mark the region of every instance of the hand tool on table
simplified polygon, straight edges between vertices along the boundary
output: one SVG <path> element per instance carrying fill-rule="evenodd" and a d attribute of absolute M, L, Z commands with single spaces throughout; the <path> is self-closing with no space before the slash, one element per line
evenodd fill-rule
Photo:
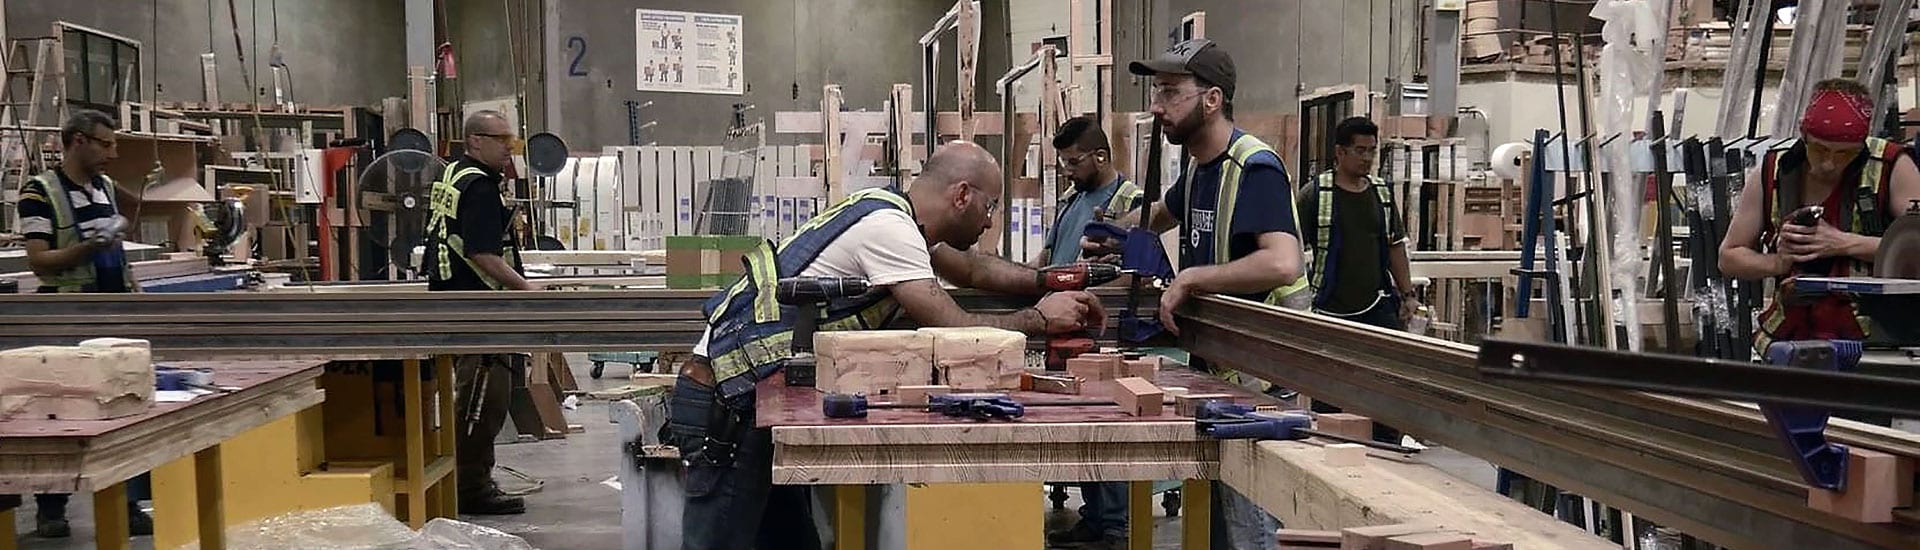
<path fill-rule="evenodd" d="M 1048 266 L 1037 270 L 1038 285 L 1049 291 L 1074 291 L 1083 290 L 1112 281 L 1121 275 L 1120 267 L 1110 264 L 1083 262 Z M 1049 335 L 1045 345 L 1045 369 L 1052 371 L 1064 371 L 1066 359 L 1094 351 L 1096 344 L 1092 338 L 1084 334 Z"/>
<path fill-rule="evenodd" d="M 870 409 L 920 409 L 950 417 L 969 418 L 980 420 L 1021 418 L 1027 406 L 1110 406 L 1116 404 L 1109 400 L 1090 400 L 1056 401 L 1028 404 L 1024 404 L 1003 393 L 962 393 L 958 394 L 930 395 L 928 404 L 916 404 L 885 402 L 873 403 L 864 394 L 826 394 L 822 400 L 823 413 L 830 418 L 865 418 Z"/>
<path fill-rule="evenodd" d="M 791 277 L 780 279 L 776 282 L 775 298 L 780 304 L 794 306 L 796 315 L 792 333 L 791 354 L 782 368 L 787 386 L 814 387 L 817 361 L 812 352 L 813 338 L 818 326 L 820 307 L 836 299 L 862 296 L 873 289 L 867 279 L 855 277 Z"/>
<path fill-rule="evenodd" d="M 1359 444 L 1378 449 L 1407 454 L 1418 453 L 1419 449 L 1314 430 L 1308 414 L 1271 411 L 1257 411 L 1254 407 L 1216 400 L 1202 403 L 1196 413 L 1196 431 L 1203 435 L 1219 439 L 1292 440 L 1301 440 L 1312 436 Z"/>
<path fill-rule="evenodd" d="M 1083 228 L 1083 237 L 1096 242 L 1118 241 L 1121 252 L 1121 273 L 1135 275 L 1129 286 L 1126 306 L 1119 319 L 1119 341 L 1129 344 L 1142 344 L 1161 333 L 1163 329 L 1155 316 L 1139 316 L 1139 294 L 1149 279 L 1170 281 L 1175 275 L 1158 235 L 1151 230 L 1154 203 L 1160 198 L 1162 179 L 1160 158 L 1162 137 L 1160 125 L 1153 124 L 1146 159 L 1147 165 L 1142 198 L 1143 202 L 1138 224 L 1130 228 L 1104 221 L 1093 221 Z"/>

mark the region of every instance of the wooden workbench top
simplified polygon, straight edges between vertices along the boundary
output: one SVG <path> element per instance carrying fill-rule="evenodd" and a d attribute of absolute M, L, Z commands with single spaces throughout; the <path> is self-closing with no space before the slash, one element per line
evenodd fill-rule
<path fill-rule="evenodd" d="M 783 376 L 773 376 L 757 387 L 757 426 L 772 428 L 775 445 L 774 482 L 787 484 L 983 483 L 1057 481 L 1111 481 L 1218 478 L 1219 442 L 1196 434 L 1192 419 L 1175 415 L 1170 405 L 1160 417 L 1138 417 L 1122 414 L 1115 406 L 1031 406 L 1048 401 L 1087 400 L 1093 397 L 1009 391 L 1011 398 L 1029 405 L 1021 419 L 986 421 L 950 417 L 913 409 L 871 409 L 867 418 L 828 419 L 821 410 L 822 393 L 811 387 L 785 387 Z M 1163 366 L 1155 382 L 1162 387 L 1184 387 L 1195 393 L 1227 393 L 1244 403 L 1271 403 L 1271 398 L 1185 368 Z"/>
<path fill-rule="evenodd" d="M 210 369 L 215 385 L 238 387 L 237 391 L 204 395 L 187 402 L 155 403 L 143 414 L 108 420 L 45 420 L 23 419 L 0 420 L 0 493 L 90 492 L 130 478 L 172 460 L 206 448 L 258 426 L 320 403 L 325 396 L 316 384 L 326 362 L 325 361 L 242 361 L 162 362 L 167 366 Z"/>

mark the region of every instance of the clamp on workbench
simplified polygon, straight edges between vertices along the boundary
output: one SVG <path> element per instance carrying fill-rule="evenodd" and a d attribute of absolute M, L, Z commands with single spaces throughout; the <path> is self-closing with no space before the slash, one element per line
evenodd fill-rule
<path fill-rule="evenodd" d="M 1787 447 L 1788 457 L 1795 465 L 1805 482 L 1811 486 L 1836 491 L 1844 491 L 1849 452 L 1847 447 L 1828 441 L 1825 432 L 1832 410 L 1823 407 L 1767 402 L 1762 401 L 1759 406 L 1776 435 Z M 1768 346 L 1765 363 L 1788 368 L 1811 369 L 1834 372 L 1848 372 L 1854 370 L 1862 354 L 1862 345 L 1859 341 L 1836 340 L 1774 342 Z"/>

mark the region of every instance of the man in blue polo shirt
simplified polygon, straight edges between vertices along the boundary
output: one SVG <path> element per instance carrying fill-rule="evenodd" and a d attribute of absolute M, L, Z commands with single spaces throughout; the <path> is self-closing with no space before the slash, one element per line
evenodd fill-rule
<path fill-rule="evenodd" d="M 1159 308 L 1162 324 L 1177 333 L 1173 312 L 1193 294 L 1215 293 L 1280 304 L 1307 287 L 1291 184 L 1278 155 L 1269 146 L 1234 126 L 1231 116 L 1236 74 L 1231 57 L 1219 46 L 1202 38 L 1174 44 L 1156 58 L 1129 64 L 1132 74 L 1154 77 L 1151 111 L 1169 142 L 1184 146 L 1195 166 L 1168 190 L 1164 207 L 1156 206 L 1147 227 L 1158 233 L 1180 226 L 1180 271 L 1163 294 Z M 1220 513 L 1212 527 L 1214 548 L 1274 548 L 1276 521 L 1229 487 L 1215 484 Z M 1083 243 L 1097 253 L 1113 252 L 1113 243 Z M 1194 368 L 1211 370 L 1202 358 L 1193 357 Z M 1138 222 L 1137 213 L 1121 221 L 1122 226 Z M 1227 379 L 1241 378 L 1235 373 L 1220 371 Z"/>
<path fill-rule="evenodd" d="M 1072 185 L 1060 197 L 1054 225 L 1049 233 L 1046 246 L 1029 262 L 1035 267 L 1072 263 L 1079 260 L 1083 252 L 1079 243 L 1086 225 L 1103 216 L 1119 216 L 1136 207 L 1142 195 L 1141 189 L 1119 172 L 1113 164 L 1109 140 L 1093 117 L 1083 116 L 1067 120 L 1054 135 L 1051 143 L 1058 153 L 1057 169 Z"/>

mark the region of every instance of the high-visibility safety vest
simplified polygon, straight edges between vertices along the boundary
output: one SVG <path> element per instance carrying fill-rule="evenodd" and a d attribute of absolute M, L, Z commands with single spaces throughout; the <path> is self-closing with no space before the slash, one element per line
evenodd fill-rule
<path fill-rule="evenodd" d="M 1271 147 L 1250 134 L 1242 133 L 1228 148 L 1229 160 L 1223 167 L 1220 182 L 1216 189 L 1214 224 L 1213 255 L 1215 263 L 1224 264 L 1230 261 L 1230 245 L 1239 187 L 1247 166 L 1265 165 L 1284 171 L 1277 154 Z M 1280 304 L 1281 300 L 1309 286 L 1308 277 L 1301 277 L 1289 285 L 1272 290 L 1264 301 L 1269 304 Z M 1187 211 L 1185 220 L 1194 220 L 1192 190 L 1192 176 L 1185 176 Z M 1294 221 L 1299 219 L 1297 206 L 1291 200 L 1287 206 L 1292 212 Z M 1189 248 L 1186 240 L 1182 239 L 1182 249 Z"/>
<path fill-rule="evenodd" d="M 1323 306 L 1327 295 L 1325 281 L 1330 277 L 1329 273 L 1336 271 L 1332 251 L 1339 249 L 1338 236 L 1333 235 L 1331 230 L 1334 220 L 1333 194 L 1337 191 L 1333 173 L 1330 169 L 1317 178 L 1313 201 L 1317 215 L 1314 231 L 1302 233 L 1309 238 L 1304 244 L 1309 260 L 1309 287 L 1313 289 L 1315 307 Z M 1383 180 L 1369 173 L 1368 186 L 1377 196 L 1382 220 L 1390 224 L 1394 212 L 1391 188 Z M 1394 243 L 1386 242 L 1384 233 L 1380 244 L 1381 266 L 1387 266 L 1387 249 Z"/>
<path fill-rule="evenodd" d="M 82 239 L 71 200 L 59 175 L 51 169 L 30 178 L 28 182 L 38 182 L 46 192 L 45 198 L 52 208 L 54 215 L 52 232 L 55 237 L 54 249 L 63 249 L 79 245 Z M 58 293 L 82 293 L 97 284 L 97 273 L 94 261 L 90 258 L 56 274 L 39 276 L 40 286 L 55 288 Z M 124 253 L 121 257 L 121 271 L 125 287 L 130 292 L 137 292 L 138 288 Z M 103 174 L 99 178 L 106 182 L 108 203 L 117 212 L 113 193 L 114 185 L 109 177 Z"/>
<path fill-rule="evenodd" d="M 474 265 L 464 252 L 464 239 L 453 229 L 458 223 L 461 195 L 475 178 L 487 176 L 486 171 L 465 160 L 447 165 L 441 177 L 432 184 L 430 195 L 430 215 L 427 230 L 435 250 L 435 265 L 429 267 L 429 278 L 445 282 L 453 278 L 453 261 L 462 261 L 491 288 L 497 290 L 507 289 L 505 285 Z M 511 231 L 502 231 L 502 258 L 511 266 L 520 266 L 517 244 Z M 509 214 L 506 219 L 512 219 L 513 206 L 504 193 L 500 195 L 503 207 Z"/>
<path fill-rule="evenodd" d="M 777 303 L 775 292 L 778 279 L 798 276 L 826 247 L 865 216 L 884 209 L 896 209 L 912 213 L 911 203 L 901 194 L 885 187 L 859 190 L 810 220 L 776 246 L 765 241 L 745 257 L 746 272 L 734 283 L 705 302 L 702 310 L 710 328 L 707 355 L 722 400 L 735 404 L 739 398 L 752 392 L 755 383 L 771 375 L 791 353 L 795 307 Z M 900 311 L 898 305 L 885 290 L 877 290 L 866 295 L 832 300 L 822 308 L 818 331 L 880 329 Z"/>
<path fill-rule="evenodd" d="M 1104 211 L 1108 216 L 1116 218 L 1133 209 L 1135 204 L 1143 197 L 1143 190 L 1133 182 L 1122 177 L 1119 181 L 1119 186 L 1108 200 L 1104 206 Z M 1055 219 L 1057 221 L 1070 205 L 1072 200 L 1082 193 L 1076 189 L 1070 187 L 1058 197 Z"/>
<path fill-rule="evenodd" d="M 1852 199 L 1840 201 L 1843 230 L 1861 235 L 1876 236 L 1883 234 L 1891 216 L 1888 188 L 1895 163 L 1904 150 L 1901 144 L 1878 138 L 1869 137 L 1861 154 L 1848 169 L 1850 173 L 1857 165 L 1859 173 Z M 1761 174 L 1762 180 L 1763 227 L 1761 233 L 1762 251 L 1773 253 L 1778 228 L 1786 222 L 1785 217 L 1799 208 L 1800 192 L 1799 178 L 1805 164 L 1803 144 L 1792 148 L 1770 151 L 1764 158 Z M 1777 299 L 1762 311 L 1755 333 L 1754 349 L 1763 354 L 1788 320 L 1788 312 Z M 1850 309 L 1852 323 L 1827 330 L 1835 338 L 1866 338 L 1870 324 L 1849 299 L 1844 306 Z M 1828 275 L 1838 277 L 1872 274 L 1872 263 L 1855 259 L 1835 257 Z M 1794 339 L 1815 337 L 1810 335 L 1790 334 L 1784 336 Z M 1821 300 L 1843 300 L 1837 297 L 1822 297 Z M 1783 193 L 1779 188 L 1783 183 L 1789 188 Z M 1797 148 L 1801 153 L 1789 156 Z M 1817 306 L 1799 306 L 1812 309 Z"/>
<path fill-rule="evenodd" d="M 1239 187 L 1247 167 L 1263 165 L 1284 171 L 1277 154 L 1271 147 L 1250 134 L 1241 133 L 1228 147 L 1228 161 L 1223 166 L 1220 182 L 1216 189 L 1214 224 L 1213 258 L 1216 263 L 1223 264 L 1230 262 L 1230 245 Z M 1263 392 L 1271 387 L 1271 383 L 1259 378 L 1244 375 L 1231 369 L 1221 369 L 1216 374 L 1229 382 Z M 1309 287 L 1308 278 L 1303 276 L 1291 284 L 1271 290 L 1263 302 L 1279 306 L 1284 299 Z M 1187 211 L 1184 220 L 1195 220 L 1193 209 L 1192 178 L 1190 171 L 1184 178 Z M 1184 258 L 1191 254 L 1189 241 L 1181 238 Z M 1298 210 L 1293 201 L 1287 201 L 1294 220 L 1298 221 Z"/>

